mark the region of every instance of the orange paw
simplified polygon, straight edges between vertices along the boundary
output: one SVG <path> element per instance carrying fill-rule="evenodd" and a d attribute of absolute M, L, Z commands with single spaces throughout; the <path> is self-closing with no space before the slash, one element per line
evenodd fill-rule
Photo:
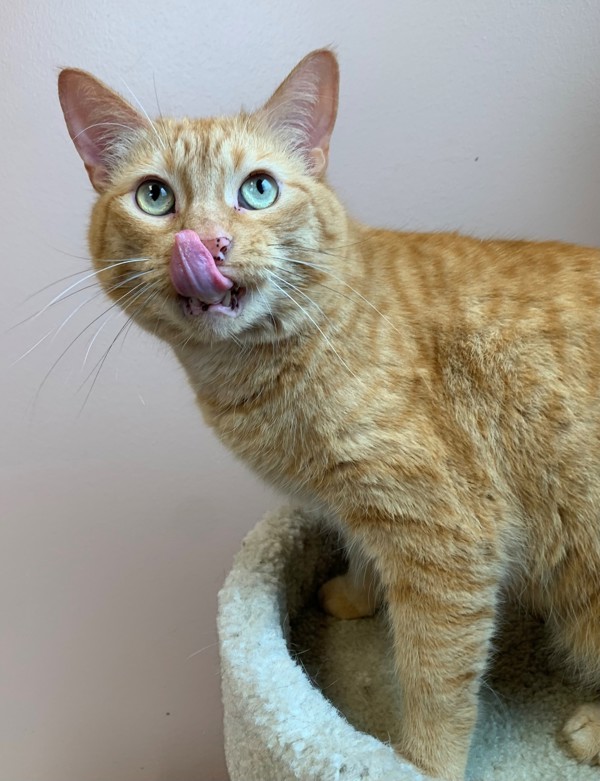
<path fill-rule="evenodd" d="M 571 755 L 581 762 L 593 765 L 600 764 L 600 704 L 591 703 L 580 706 L 573 715 L 565 724 L 562 730 L 562 735 L 566 743 L 567 749 Z"/>
<path fill-rule="evenodd" d="M 372 616 L 376 610 L 377 604 L 372 588 L 364 590 L 358 589 L 347 575 L 341 575 L 326 582 L 319 591 L 319 602 L 322 609 L 331 616 L 341 619 L 354 619 Z"/>

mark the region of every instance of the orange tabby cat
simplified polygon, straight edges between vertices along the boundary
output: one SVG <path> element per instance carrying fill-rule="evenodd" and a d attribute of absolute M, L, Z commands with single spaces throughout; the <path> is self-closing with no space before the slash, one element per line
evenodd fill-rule
<path fill-rule="evenodd" d="M 464 777 L 479 688 L 502 599 L 511 593 L 545 617 L 553 643 L 573 672 L 588 686 L 600 682 L 600 251 L 557 243 L 482 241 L 451 234 L 398 233 L 366 227 L 351 219 L 325 180 L 329 144 L 337 112 L 338 70 L 333 53 L 323 50 L 307 55 L 260 110 L 225 118 L 151 121 L 86 72 L 64 69 L 58 83 L 67 126 L 98 195 L 88 238 L 98 277 L 109 294 L 134 320 L 169 343 L 184 366 L 206 421 L 229 447 L 271 483 L 322 507 L 343 528 L 351 552 L 349 573 L 326 584 L 320 594 L 325 610 L 344 618 L 371 614 L 376 607 L 370 584 L 357 576 L 358 560 L 369 561 L 381 586 L 389 614 L 405 707 L 398 751 L 429 773 L 455 781 Z M 600 761 L 600 706 L 582 705 L 563 730 L 576 758 L 593 763 Z"/>

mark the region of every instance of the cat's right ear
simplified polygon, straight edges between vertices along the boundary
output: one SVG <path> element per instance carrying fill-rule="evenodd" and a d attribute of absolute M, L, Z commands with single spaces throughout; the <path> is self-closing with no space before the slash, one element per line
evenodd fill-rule
<path fill-rule="evenodd" d="M 104 190 L 110 178 L 111 171 L 141 131 L 148 126 L 147 120 L 128 104 L 123 98 L 87 72 L 76 69 L 63 69 L 59 75 L 58 84 L 59 98 L 69 133 L 84 164 L 93 187 L 100 193 Z"/>
<path fill-rule="evenodd" d="M 336 57 L 328 48 L 310 52 L 292 71 L 261 110 L 267 121 L 275 130 L 287 136 L 295 148 L 303 154 L 314 176 L 324 175 L 328 162 L 330 137 L 333 131 L 337 113 L 339 86 L 339 69 Z"/>

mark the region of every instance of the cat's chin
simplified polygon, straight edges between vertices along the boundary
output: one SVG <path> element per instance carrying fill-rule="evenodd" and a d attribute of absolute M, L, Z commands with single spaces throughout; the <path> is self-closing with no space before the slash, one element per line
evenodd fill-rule
<path fill-rule="evenodd" d="M 179 295 L 179 300 L 182 312 L 186 318 L 221 316 L 233 318 L 239 317 L 244 307 L 244 297 L 247 290 L 243 287 L 235 286 L 226 292 L 221 301 L 214 303 L 206 303 L 198 298 Z"/>

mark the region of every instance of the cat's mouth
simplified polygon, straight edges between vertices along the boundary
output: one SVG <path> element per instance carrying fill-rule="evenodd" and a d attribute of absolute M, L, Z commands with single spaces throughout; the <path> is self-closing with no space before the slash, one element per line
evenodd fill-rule
<path fill-rule="evenodd" d="M 194 230 L 186 229 L 176 233 L 169 269 L 171 280 L 178 295 L 184 317 L 194 317 L 223 315 L 234 318 L 241 313 L 246 289 L 224 274 L 217 264 L 221 266 L 231 241 L 224 237 L 216 239 L 217 247 L 212 247 L 213 240 L 206 240 L 213 250 L 211 251 Z"/>
<path fill-rule="evenodd" d="M 243 308 L 244 298 L 246 292 L 246 288 L 234 284 L 230 289 L 226 291 L 222 299 L 215 303 L 210 303 L 203 301 L 199 298 L 179 295 L 179 298 L 183 312 L 186 317 L 196 317 L 204 315 L 220 314 L 234 318 L 240 314 Z"/>

